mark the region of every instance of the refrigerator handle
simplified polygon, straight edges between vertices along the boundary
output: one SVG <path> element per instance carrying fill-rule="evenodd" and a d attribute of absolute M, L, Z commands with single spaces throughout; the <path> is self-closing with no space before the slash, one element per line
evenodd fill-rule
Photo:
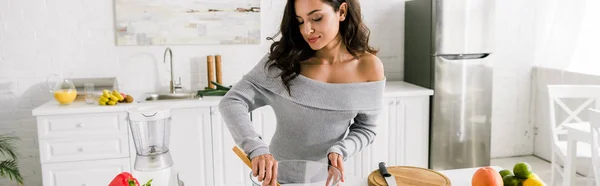
<path fill-rule="evenodd" d="M 489 53 L 477 53 L 475 54 L 434 54 L 431 56 L 435 57 L 439 57 L 443 58 L 447 60 L 461 60 L 478 59 L 482 59 L 487 57 L 491 54 Z"/>

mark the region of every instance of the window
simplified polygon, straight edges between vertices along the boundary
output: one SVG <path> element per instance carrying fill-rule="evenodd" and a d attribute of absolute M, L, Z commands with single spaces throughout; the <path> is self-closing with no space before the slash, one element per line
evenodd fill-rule
<path fill-rule="evenodd" d="M 600 1 L 596 0 L 586 0 L 585 11 L 581 24 L 581 28 L 577 37 L 577 42 L 571 59 L 567 69 L 569 71 L 600 75 L 600 10 Z"/>

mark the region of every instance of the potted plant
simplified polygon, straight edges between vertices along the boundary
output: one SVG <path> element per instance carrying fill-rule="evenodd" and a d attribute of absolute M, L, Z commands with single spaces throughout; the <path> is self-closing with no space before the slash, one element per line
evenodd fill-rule
<path fill-rule="evenodd" d="M 16 156 L 14 143 L 19 139 L 13 136 L 3 135 L 0 134 L 0 155 L 4 157 L 0 157 L 0 178 L 7 178 L 11 180 L 16 182 L 21 185 L 23 184 L 23 179 L 20 173 L 17 163 L 18 161 Z"/>

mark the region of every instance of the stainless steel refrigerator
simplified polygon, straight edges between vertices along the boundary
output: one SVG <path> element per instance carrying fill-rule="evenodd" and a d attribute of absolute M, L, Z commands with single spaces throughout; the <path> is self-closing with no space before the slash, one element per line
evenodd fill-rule
<path fill-rule="evenodd" d="M 405 26 L 404 81 L 435 90 L 430 102 L 430 122 L 429 169 L 440 170 L 486 166 L 490 164 L 490 148 L 492 89 L 492 79 L 493 71 L 491 59 L 493 55 L 492 42 L 494 11 L 494 0 L 406 0 L 405 5 Z"/>

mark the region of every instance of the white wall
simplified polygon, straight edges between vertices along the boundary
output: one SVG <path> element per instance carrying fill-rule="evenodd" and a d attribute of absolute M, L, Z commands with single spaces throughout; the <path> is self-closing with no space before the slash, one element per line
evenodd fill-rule
<path fill-rule="evenodd" d="M 21 171 L 28 185 L 41 185 L 41 177 L 36 136 L 37 132 L 35 120 L 31 115 L 31 109 L 53 99 L 45 87 L 45 77 L 52 73 L 74 72 L 73 77 L 117 77 L 121 91 L 135 96 L 149 91 L 167 91 L 168 77 L 167 65 L 162 63 L 165 46 L 115 46 L 113 34 L 113 0 L 0 0 L 0 133 L 12 133 L 22 139 L 18 145 Z M 262 45 L 214 46 L 170 46 L 173 51 L 175 77 L 181 76 L 185 88 L 194 90 L 206 87 L 206 55 L 222 54 L 223 63 L 223 82 L 228 85 L 240 79 L 266 52 L 270 43 L 266 41 Z M 384 63 L 386 74 L 389 80 L 402 80 L 404 23 L 404 0 L 362 0 L 365 21 L 372 31 L 372 44 L 381 50 L 379 56 Z M 262 38 L 273 35 L 279 25 L 279 20 L 285 1 L 277 0 L 262 0 Z M 0 180 L 0 185 L 13 185 L 4 180 Z"/>
<path fill-rule="evenodd" d="M 492 130 L 491 153 L 492 158 L 497 157 L 506 157 L 533 154 L 533 141 L 532 124 L 530 124 L 530 107 L 531 69 L 534 63 L 534 44 L 536 40 L 536 29 L 535 29 L 537 17 L 534 16 L 537 4 L 534 0 L 496 0 L 496 49 L 494 54 L 490 55 L 494 63 L 494 69 L 492 117 Z"/>

